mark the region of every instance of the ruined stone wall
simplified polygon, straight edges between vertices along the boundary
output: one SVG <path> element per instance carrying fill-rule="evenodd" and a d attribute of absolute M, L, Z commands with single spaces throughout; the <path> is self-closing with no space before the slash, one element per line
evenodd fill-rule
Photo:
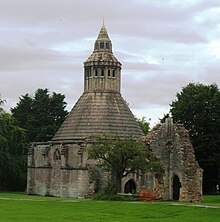
<path fill-rule="evenodd" d="M 162 180 L 156 177 L 154 179 L 154 183 L 153 188 L 155 192 L 157 199 L 161 199 L 170 200 L 174 199 L 174 178 L 178 178 L 180 183 L 179 198 L 180 201 L 188 201 L 197 202 L 201 201 L 202 197 L 202 170 L 199 166 L 195 158 L 194 150 L 190 140 L 188 132 L 182 125 L 174 124 L 167 126 L 167 124 L 159 124 L 154 127 L 150 133 L 144 138 L 145 142 L 149 145 L 157 156 L 162 162 L 164 166 L 165 173 Z"/>
<path fill-rule="evenodd" d="M 174 158 L 177 156 L 181 157 L 180 167 L 181 171 L 180 171 L 182 178 L 182 182 L 181 180 L 182 185 L 181 190 L 180 200 L 186 201 L 197 202 L 201 201 L 202 195 L 202 172 L 203 172 L 198 163 L 196 160 L 193 147 L 190 141 L 189 134 L 188 132 L 183 126 L 179 125 L 175 125 L 174 128 L 175 133 L 173 149 L 175 150 L 175 153 Z"/>

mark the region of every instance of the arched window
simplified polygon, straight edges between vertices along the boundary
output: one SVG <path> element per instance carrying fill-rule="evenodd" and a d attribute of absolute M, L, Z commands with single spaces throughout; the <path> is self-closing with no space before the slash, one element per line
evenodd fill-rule
<path fill-rule="evenodd" d="M 109 49 L 109 44 L 110 43 L 106 42 L 106 49 Z"/>
<path fill-rule="evenodd" d="M 112 70 L 108 69 L 108 77 L 112 76 L 111 75 L 111 71 Z"/>
<path fill-rule="evenodd" d="M 61 160 L 61 155 L 59 149 L 56 149 L 54 153 L 54 161 Z"/>
<path fill-rule="evenodd" d="M 113 78 L 115 78 L 115 70 L 113 70 L 112 75 Z"/>
<path fill-rule="evenodd" d="M 98 69 L 95 69 L 95 77 L 99 76 L 98 75 Z"/>
<path fill-rule="evenodd" d="M 101 77 L 104 77 L 105 75 L 105 71 L 103 67 L 101 70 Z"/>
<path fill-rule="evenodd" d="M 100 42 L 100 49 L 104 49 L 104 42 Z"/>

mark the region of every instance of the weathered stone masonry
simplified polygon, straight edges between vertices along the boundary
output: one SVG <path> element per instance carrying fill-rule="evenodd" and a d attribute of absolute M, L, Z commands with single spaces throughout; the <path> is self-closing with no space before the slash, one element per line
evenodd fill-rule
<path fill-rule="evenodd" d="M 30 149 L 28 157 L 28 177 L 27 192 L 31 194 L 48 195 L 70 197 L 86 196 L 100 189 L 105 178 L 100 172 L 99 178 L 100 182 L 97 186 L 97 181 L 93 181 L 91 174 L 95 162 L 87 159 L 87 150 L 92 142 L 90 138 L 104 134 L 119 135 L 122 139 L 132 133 L 135 139 L 144 136 L 132 113 L 120 93 L 121 75 L 121 64 L 112 53 L 112 45 L 105 27 L 103 24 L 94 46 L 94 51 L 84 64 L 84 92 L 75 105 L 53 138 L 51 142 L 45 143 L 37 143 Z"/>
<path fill-rule="evenodd" d="M 178 124 L 173 124 L 172 118 L 167 118 L 165 124 L 159 124 L 155 126 L 147 136 L 143 139 L 151 148 L 157 156 L 162 162 L 164 166 L 165 171 L 165 175 L 161 178 L 154 177 L 154 182 L 152 185 L 157 199 L 172 200 L 176 200 L 192 202 L 200 202 L 202 199 L 202 170 L 199 166 L 195 158 L 194 150 L 190 140 L 188 131 L 182 125 Z"/>
<path fill-rule="evenodd" d="M 121 64 L 113 54 L 111 41 L 104 25 L 103 25 L 95 42 L 93 54 L 84 62 L 84 91 L 83 93 L 51 141 L 44 143 L 36 143 L 29 149 L 28 158 L 27 183 L 27 194 L 46 195 L 68 197 L 82 197 L 89 196 L 101 190 L 106 181 L 106 175 L 96 167 L 94 160 L 88 160 L 88 149 L 94 141 L 94 137 L 103 134 L 119 135 L 122 139 L 132 134 L 135 139 L 141 138 L 155 153 L 164 165 L 165 173 L 163 177 L 156 176 L 149 173 L 141 177 L 135 174 L 130 175 L 122 180 L 122 192 L 128 192 L 139 191 L 143 186 L 146 189 L 153 190 L 157 199 L 189 201 L 201 201 L 202 195 L 202 171 L 195 158 L 194 151 L 187 130 L 182 126 L 177 124 L 173 124 L 171 118 L 167 119 L 165 124 L 160 124 L 154 127 L 149 134 L 145 137 L 132 113 L 120 93 L 121 77 Z"/>

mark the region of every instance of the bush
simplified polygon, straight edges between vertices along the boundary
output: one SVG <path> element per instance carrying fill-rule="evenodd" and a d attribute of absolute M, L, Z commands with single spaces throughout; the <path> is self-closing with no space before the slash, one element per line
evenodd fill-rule
<path fill-rule="evenodd" d="M 114 201 L 136 201 L 138 200 L 137 196 L 133 195 L 127 195 L 113 194 L 109 194 L 97 193 L 99 194 L 95 194 L 92 199 L 95 200 L 99 200 Z"/>

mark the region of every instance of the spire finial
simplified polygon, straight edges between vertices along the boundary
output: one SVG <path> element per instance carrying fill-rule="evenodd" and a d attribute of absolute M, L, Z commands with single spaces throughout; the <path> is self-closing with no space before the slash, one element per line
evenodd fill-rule
<path fill-rule="evenodd" d="M 104 27 L 105 25 L 105 18 L 106 17 L 102 16 L 103 24 Z"/>

